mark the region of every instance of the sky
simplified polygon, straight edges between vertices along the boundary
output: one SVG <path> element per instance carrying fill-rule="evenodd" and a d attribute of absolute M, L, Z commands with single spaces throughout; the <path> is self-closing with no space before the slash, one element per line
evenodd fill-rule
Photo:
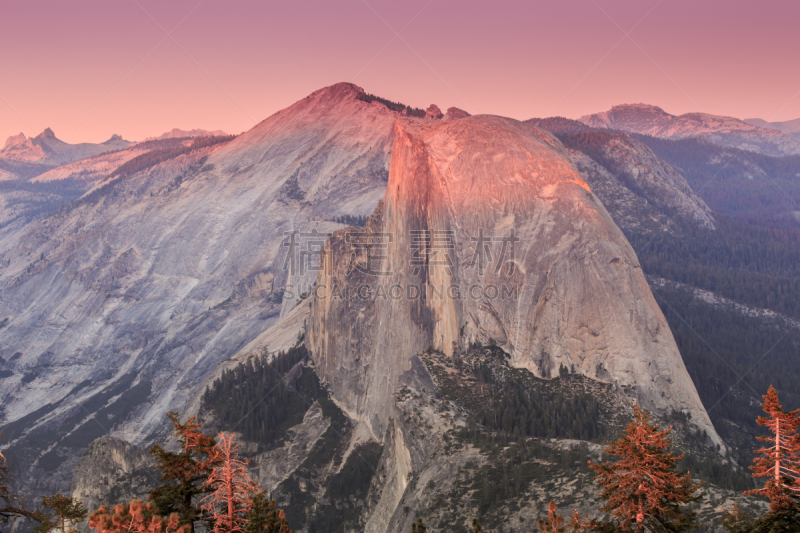
<path fill-rule="evenodd" d="M 374 94 L 415 107 L 459 107 L 473 114 L 488 113 L 521 119 L 557 115 L 575 118 L 623 103 L 650 103 L 674 114 L 697 111 L 722 115 L 778 121 L 800 118 L 800 42 L 797 38 L 800 4 L 797 0 L 574 0 L 544 1 L 394 0 L 290 1 L 239 0 L 0 0 L 0 143 L 11 134 L 36 135 L 49 126 L 65 142 L 102 142 L 115 133 L 136 141 L 176 128 L 218 129 L 238 134 L 315 90 L 342 81 L 353 82 Z"/>

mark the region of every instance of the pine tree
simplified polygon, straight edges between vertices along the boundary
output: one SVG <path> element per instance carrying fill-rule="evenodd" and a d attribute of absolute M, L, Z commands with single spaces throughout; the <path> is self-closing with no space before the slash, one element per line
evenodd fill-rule
<path fill-rule="evenodd" d="M 235 533 L 244 531 L 248 518 L 248 514 L 253 504 L 252 497 L 259 489 L 246 472 L 248 461 L 240 459 L 238 455 L 238 446 L 234 441 L 233 434 L 225 433 L 219 433 L 218 440 L 212 456 L 221 459 L 206 481 L 203 487 L 212 490 L 201 500 L 201 509 L 214 516 L 214 533 Z"/>
<path fill-rule="evenodd" d="M 694 494 L 703 484 L 693 484 L 690 472 L 680 477 L 674 470 L 677 462 L 682 458 L 666 451 L 670 446 L 669 434 L 672 428 L 659 431 L 658 425 L 652 422 L 650 413 L 636 405 L 634 409 L 634 419 L 627 427 L 622 437 L 607 447 L 606 452 L 619 458 L 615 463 L 594 464 L 589 462 L 590 467 L 597 473 L 596 479 L 603 490 L 602 497 L 608 503 L 600 509 L 613 517 L 611 524 L 626 531 L 634 530 L 638 533 L 643 533 L 645 529 L 659 531 L 685 531 L 695 526 L 693 513 L 682 509 L 680 505 L 699 500 Z"/>
<path fill-rule="evenodd" d="M 261 491 L 252 498 L 253 503 L 251 508 L 247 514 L 247 522 L 245 526 L 244 533 L 293 533 L 286 520 L 284 511 L 278 509 L 275 500 L 270 500 L 267 496 L 265 491 Z"/>
<path fill-rule="evenodd" d="M 178 513 L 171 514 L 167 520 L 159 515 L 156 507 L 152 502 L 144 503 L 139 500 L 134 499 L 128 505 L 118 504 L 111 511 L 107 506 L 103 506 L 93 512 L 89 519 L 89 527 L 100 533 L 188 533 L 188 526 L 180 524 Z"/>
<path fill-rule="evenodd" d="M 483 532 L 482 527 L 479 522 L 477 518 L 473 518 L 472 525 L 473 533 L 481 533 Z"/>
<path fill-rule="evenodd" d="M 195 506 L 195 498 L 210 491 L 204 484 L 220 459 L 215 455 L 212 456 L 215 444 L 213 437 L 199 432 L 201 425 L 194 416 L 182 424 L 177 412 L 170 412 L 166 414 L 171 421 L 182 452 L 177 453 L 167 451 L 159 444 L 152 446 L 150 450 L 162 472 L 161 480 L 167 482 L 150 492 L 149 498 L 155 505 L 160 515 L 168 515 L 178 513 L 181 525 L 188 525 L 188 533 L 194 533 L 194 523 L 199 519 L 207 521 L 209 517 L 200 512 Z"/>
<path fill-rule="evenodd" d="M 773 434 L 769 437 L 757 437 L 761 441 L 772 445 L 754 451 L 761 456 L 754 459 L 754 465 L 750 467 L 753 472 L 753 477 L 768 477 L 763 488 L 748 491 L 744 494 L 757 494 L 765 496 L 770 499 L 770 512 L 792 509 L 800 510 L 800 435 L 796 432 L 800 426 L 800 410 L 789 412 L 782 409 L 776 390 L 770 385 L 767 395 L 763 396 L 764 401 L 761 405 L 767 417 L 759 416 L 757 422 L 760 426 L 765 427 Z"/>
<path fill-rule="evenodd" d="M 51 497 L 43 496 L 42 501 L 43 510 L 39 514 L 40 525 L 35 528 L 35 531 L 42 533 L 48 533 L 56 528 L 62 533 L 77 533 L 73 526 L 85 520 L 88 514 L 87 510 L 79 500 L 58 494 Z M 48 509 L 52 511 L 52 515 L 48 512 L 43 509 Z"/>

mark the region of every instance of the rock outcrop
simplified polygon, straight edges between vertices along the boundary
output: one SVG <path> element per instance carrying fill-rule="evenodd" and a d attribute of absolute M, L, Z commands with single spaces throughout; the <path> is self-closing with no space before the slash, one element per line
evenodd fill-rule
<path fill-rule="evenodd" d="M 71 497 L 79 499 L 90 512 L 104 505 L 112 506 L 118 503 L 127 502 L 134 498 L 146 499 L 149 491 L 158 485 L 161 473 L 152 457 L 147 450 L 115 438 L 103 437 L 93 442 L 79 462 L 72 482 Z"/>
<path fill-rule="evenodd" d="M 24 133 L 20 133 L 19 135 L 11 136 L 7 139 L 4 147 L 0 152 L 0 158 L 18 162 L 38 162 L 46 157 L 41 147 L 33 144 L 32 140 L 24 135 Z"/>

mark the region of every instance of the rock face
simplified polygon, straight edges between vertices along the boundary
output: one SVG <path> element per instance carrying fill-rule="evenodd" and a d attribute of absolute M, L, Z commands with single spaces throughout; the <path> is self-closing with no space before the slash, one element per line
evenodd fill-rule
<path fill-rule="evenodd" d="M 609 111 L 580 117 L 579 121 L 593 128 L 612 129 L 670 139 L 700 136 L 716 144 L 765 153 L 771 155 L 785 155 L 800 154 L 800 137 L 772 128 L 760 127 L 735 118 L 699 113 L 689 113 L 678 116 L 672 115 L 657 106 L 642 104 L 627 104 L 612 107 Z"/>
<path fill-rule="evenodd" d="M 451 120 L 469 117 L 471 115 L 467 112 L 455 107 L 448 108 L 448 109 L 443 118 L 443 120 Z"/>
<path fill-rule="evenodd" d="M 79 462 L 72 482 L 71 493 L 72 497 L 80 499 L 90 512 L 104 505 L 112 506 L 121 502 L 128 502 L 133 498 L 146 499 L 149 491 L 158 484 L 161 473 L 151 455 L 144 449 L 121 440 L 109 437 L 103 437 L 93 442 Z"/>
<path fill-rule="evenodd" d="M 439 108 L 435 104 L 431 104 L 426 111 L 425 119 L 438 120 L 443 117 L 443 114 Z"/>
<path fill-rule="evenodd" d="M 695 423 L 720 443 L 686 371 L 663 314 L 653 298 L 632 248 L 574 167 L 562 145 L 548 133 L 502 117 L 479 116 L 448 122 L 401 120 L 396 125 L 386 200 L 365 228 L 386 241 L 381 251 L 370 256 L 367 248 L 344 230 L 331 237 L 332 269 L 318 273 L 319 297 L 313 300 L 307 338 L 320 374 L 349 415 L 368 424 L 379 438 L 389 429 L 394 407 L 386 391 L 396 390 L 399 376 L 410 368 L 410 356 L 431 346 L 447 353 L 470 342 L 496 340 L 511 356 L 512 363 L 544 378 L 557 375 L 561 366 L 614 386 L 652 410 L 689 412 Z M 412 297 L 419 290 L 428 298 Z"/>

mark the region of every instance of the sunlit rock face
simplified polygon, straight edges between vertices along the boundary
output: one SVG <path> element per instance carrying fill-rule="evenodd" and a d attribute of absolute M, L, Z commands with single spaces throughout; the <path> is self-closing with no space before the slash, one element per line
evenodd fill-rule
<path fill-rule="evenodd" d="M 634 397 L 649 409 L 687 411 L 697 425 L 719 441 L 685 368 L 666 322 L 649 289 L 632 248 L 572 164 L 564 148 L 554 137 L 532 126 L 495 116 L 476 116 L 447 121 L 397 120 L 386 196 L 366 228 L 384 242 L 371 250 L 345 229 L 331 237 L 331 268 L 319 274 L 307 335 L 319 372 L 348 413 L 371 425 L 374 435 L 381 436 L 391 420 L 398 376 L 410 369 L 410 356 L 431 346 L 448 353 L 473 341 L 496 341 L 510 354 L 512 363 L 542 377 L 554 377 L 562 366 L 601 381 L 614 383 L 620 392 Z"/>

